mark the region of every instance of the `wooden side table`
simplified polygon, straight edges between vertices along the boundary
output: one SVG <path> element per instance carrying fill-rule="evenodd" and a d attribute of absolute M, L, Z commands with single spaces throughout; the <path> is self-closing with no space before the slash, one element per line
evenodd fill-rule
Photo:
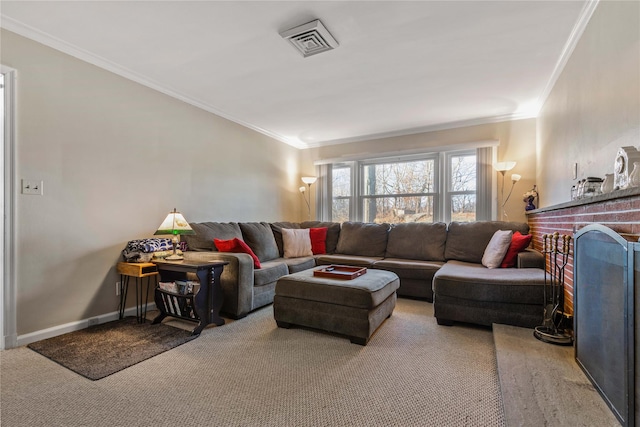
<path fill-rule="evenodd" d="M 161 313 L 151 322 L 155 324 L 161 322 L 165 317 L 169 316 L 199 323 L 191 334 L 198 335 L 210 322 L 220 326 L 226 322 L 219 314 L 223 299 L 220 277 L 225 266 L 229 263 L 225 261 L 208 261 L 204 262 L 194 261 L 164 261 L 155 261 L 162 281 L 186 280 L 186 273 L 195 273 L 200 283 L 199 291 L 195 294 L 188 294 L 184 295 L 167 291 L 156 287 L 155 294 L 156 307 Z"/>
<path fill-rule="evenodd" d="M 158 276 L 158 269 L 156 265 L 152 263 L 137 263 L 119 262 L 117 266 L 118 273 L 120 274 L 120 292 L 119 315 L 120 320 L 124 317 L 124 312 L 129 283 L 130 278 L 134 278 L 136 287 L 136 316 L 138 323 L 144 323 L 146 318 L 148 298 L 148 294 L 151 278 Z M 144 312 L 142 307 L 143 293 L 143 279 L 147 277 L 147 283 L 144 295 Z"/>

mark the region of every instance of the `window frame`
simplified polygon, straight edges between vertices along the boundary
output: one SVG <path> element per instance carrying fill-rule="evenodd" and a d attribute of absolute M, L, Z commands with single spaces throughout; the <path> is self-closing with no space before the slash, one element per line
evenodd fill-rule
<path fill-rule="evenodd" d="M 453 196 L 462 195 L 468 195 L 473 194 L 476 198 L 476 204 L 475 215 L 477 221 L 478 215 L 478 206 L 477 202 L 478 196 L 479 178 L 478 174 L 479 164 L 479 157 L 476 149 L 464 150 L 447 152 L 443 153 L 444 157 L 445 172 L 444 174 L 445 184 L 443 194 L 443 209 L 442 213 L 443 221 L 447 223 L 451 222 L 453 209 Z M 452 162 L 454 157 L 465 157 L 467 156 L 474 156 L 476 165 L 475 190 L 465 190 L 453 191 L 452 189 L 453 179 L 453 166 Z"/>
<path fill-rule="evenodd" d="M 458 148 L 451 150 L 432 151 L 407 155 L 394 155 L 382 157 L 366 158 L 345 161 L 327 162 L 322 164 L 326 179 L 321 185 L 325 186 L 326 196 L 318 200 L 318 204 L 325 207 L 319 210 L 322 221 L 336 221 L 332 218 L 333 202 L 334 198 L 332 192 L 332 173 L 333 167 L 350 168 L 351 184 L 351 196 L 338 196 L 342 199 L 349 199 L 349 221 L 364 221 L 364 200 L 384 197 L 433 197 L 433 222 L 451 222 L 453 197 L 462 194 L 475 194 L 475 220 L 490 220 L 492 216 L 491 206 L 495 191 L 491 166 L 491 160 L 494 155 L 494 145 L 489 145 L 472 147 Z M 426 193 L 403 193 L 384 195 L 365 195 L 365 187 L 364 170 L 365 166 L 390 163 L 398 163 L 434 159 L 434 192 Z M 476 157 L 476 176 L 475 191 L 470 190 L 456 191 L 451 191 L 452 175 L 452 158 L 471 155 Z"/>
<path fill-rule="evenodd" d="M 435 222 L 440 206 L 439 196 L 440 180 L 439 172 L 441 169 L 440 161 L 438 153 L 426 153 L 422 154 L 405 156 L 397 156 L 364 160 L 357 163 L 357 173 L 360 183 L 356 197 L 356 202 L 359 214 L 356 221 L 364 221 L 365 207 L 365 200 L 393 197 L 433 197 L 433 206 L 434 220 Z M 421 161 L 433 160 L 434 176 L 433 187 L 434 191 L 426 193 L 401 193 L 385 194 L 367 195 L 365 189 L 366 182 L 364 175 L 366 166 L 389 164 L 405 163 Z"/>
<path fill-rule="evenodd" d="M 354 200 L 355 200 L 356 188 L 356 179 L 355 162 L 342 162 L 330 164 L 327 173 L 328 188 L 327 197 L 330 201 L 327 211 L 329 216 L 329 220 L 333 222 L 333 204 L 334 200 L 349 200 L 349 218 L 354 218 L 357 211 Z M 333 169 L 350 169 L 350 192 L 349 196 L 339 196 L 335 197 L 333 194 Z"/>

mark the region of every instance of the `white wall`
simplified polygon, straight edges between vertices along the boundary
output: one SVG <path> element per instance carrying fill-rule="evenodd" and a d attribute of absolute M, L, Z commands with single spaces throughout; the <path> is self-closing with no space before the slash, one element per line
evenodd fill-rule
<path fill-rule="evenodd" d="M 391 152 L 421 150 L 427 150 L 431 147 L 443 147 L 489 140 L 498 140 L 500 144 L 497 151 L 497 161 L 517 161 L 517 166 L 506 174 L 505 198 L 510 185 L 510 174 L 515 173 L 522 175 L 522 180 L 516 184 L 511 198 L 505 207 L 509 220 L 526 222 L 526 218 L 522 199 L 522 195 L 536 184 L 535 178 L 536 172 L 536 119 L 526 119 L 457 128 L 397 137 L 328 146 L 302 150 L 301 163 L 303 170 L 312 170 L 314 161 L 364 155 L 374 158 Z M 496 172 L 496 181 L 500 183 L 501 176 Z M 499 204 L 499 194 L 494 203 Z"/>
<path fill-rule="evenodd" d="M 117 310 L 115 265 L 127 240 L 151 236 L 169 211 L 175 207 L 183 213 L 188 221 L 251 221 L 302 220 L 302 202 L 299 192 L 298 150 L 231 122 L 7 31 L 1 30 L 1 63 L 17 70 L 17 179 L 44 180 L 44 196 L 18 195 L 16 224 L 17 276 L 17 334 L 21 335 Z"/>
<path fill-rule="evenodd" d="M 640 147 L 640 3 L 636 1 L 601 1 L 595 11 L 566 66 L 550 94 L 538 118 L 538 160 L 537 179 L 540 184 L 542 205 L 547 206 L 570 201 L 570 188 L 576 181 L 572 179 L 571 164 L 578 162 L 578 179 L 592 176 L 603 177 L 607 173 L 613 173 L 614 161 L 618 148 L 622 146 Z"/>

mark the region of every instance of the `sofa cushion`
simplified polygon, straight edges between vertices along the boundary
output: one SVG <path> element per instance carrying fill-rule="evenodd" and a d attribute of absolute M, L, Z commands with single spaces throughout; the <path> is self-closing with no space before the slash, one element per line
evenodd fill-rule
<path fill-rule="evenodd" d="M 282 222 L 275 222 L 270 224 L 279 253 L 279 256 L 282 257 L 284 256 L 284 248 L 282 234 L 282 228 L 291 229 L 297 229 L 301 228 L 300 224 L 298 223 L 284 221 Z"/>
<path fill-rule="evenodd" d="M 286 264 L 280 260 L 276 259 L 262 263 L 262 268 L 258 270 L 254 270 L 254 280 L 253 287 L 260 287 L 268 285 L 274 285 L 277 280 L 281 277 L 288 274 L 288 268 Z"/>
<path fill-rule="evenodd" d="M 511 243 L 513 232 L 509 230 L 500 230 L 496 231 L 485 249 L 482 259 L 482 265 L 488 268 L 499 268 L 504 257 L 508 250 Z"/>
<path fill-rule="evenodd" d="M 371 267 L 374 263 L 383 259 L 382 257 L 370 257 L 353 255 L 331 254 L 326 254 L 324 255 L 320 255 L 316 257 L 316 261 L 317 265 L 327 265 L 331 264 L 342 265 L 356 266 L 365 267 Z"/>
<path fill-rule="evenodd" d="M 223 240 L 229 240 L 235 238 L 243 239 L 242 233 L 238 224 L 234 222 L 227 223 L 209 222 L 191 223 L 189 224 L 196 233 L 195 235 L 181 235 L 181 239 L 186 242 L 190 251 L 217 251 L 213 241 L 215 238 Z"/>
<path fill-rule="evenodd" d="M 343 254 L 373 257 L 384 257 L 386 249 L 389 230 L 390 225 L 386 223 L 378 224 L 372 223 L 350 222 L 344 222 L 342 226 L 336 252 L 338 254 Z"/>
<path fill-rule="evenodd" d="M 331 254 L 335 253 L 337 245 L 341 231 L 341 224 L 334 222 L 308 221 L 300 223 L 300 228 L 318 228 L 325 227 L 327 228 L 326 245 L 326 253 Z"/>
<path fill-rule="evenodd" d="M 529 226 L 525 223 L 500 221 L 478 221 L 474 222 L 451 222 L 448 227 L 447 238 L 445 246 L 445 259 L 462 261 L 476 263 L 480 264 L 486 247 L 496 231 L 503 230 L 519 231 L 523 234 L 528 234 Z"/>
<path fill-rule="evenodd" d="M 240 253 L 245 253 L 251 256 L 253 260 L 253 264 L 255 269 L 260 269 L 261 265 L 259 259 L 247 244 L 240 239 L 234 238 L 235 239 L 226 240 L 214 239 L 214 244 L 217 249 L 221 252 Z"/>
<path fill-rule="evenodd" d="M 284 249 L 284 258 L 292 258 L 312 256 L 313 255 L 309 229 L 290 229 L 282 228 L 282 233 Z"/>
<path fill-rule="evenodd" d="M 431 261 L 445 261 L 444 252 L 447 235 L 445 223 L 401 223 L 393 226 L 389 231 L 385 257 Z"/>
<path fill-rule="evenodd" d="M 299 258 L 279 258 L 275 260 L 271 261 L 272 262 L 280 261 L 286 264 L 288 268 L 288 273 L 290 274 L 305 270 L 312 268 L 316 266 L 316 261 L 314 257 L 301 257 Z"/>
<path fill-rule="evenodd" d="M 261 262 L 263 262 L 279 258 L 279 252 L 273 233 L 269 224 L 265 222 L 258 223 L 255 222 L 251 223 L 238 223 L 242 232 L 243 239 L 251 248 L 258 257 Z"/>
<path fill-rule="evenodd" d="M 505 269 L 487 269 L 480 264 L 455 261 L 449 261 L 435 273 L 433 281 L 433 292 L 437 303 L 439 295 L 466 300 L 522 304 L 542 304 L 543 298 L 544 276 L 544 270 L 535 268 Z"/>
<path fill-rule="evenodd" d="M 444 264 L 445 262 L 437 261 L 412 260 L 392 258 L 386 258 L 382 260 L 374 262 L 372 266 L 375 269 L 380 269 L 394 272 L 398 275 L 402 282 L 403 279 L 412 279 L 425 280 L 429 285 L 429 289 L 434 275 Z"/>

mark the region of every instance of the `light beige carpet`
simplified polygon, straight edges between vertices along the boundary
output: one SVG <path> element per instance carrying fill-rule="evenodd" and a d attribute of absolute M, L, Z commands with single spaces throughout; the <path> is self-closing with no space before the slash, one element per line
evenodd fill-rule
<path fill-rule="evenodd" d="M 154 426 L 181 425 L 204 426 L 504 426 L 504 419 L 492 333 L 487 329 L 463 326 L 443 327 L 436 324 L 430 303 L 399 298 L 395 312 L 381 327 L 365 347 L 352 344 L 346 338 L 299 328 L 277 329 L 270 306 L 224 326 L 206 328 L 199 338 L 98 381 L 89 381 L 25 347 L 1 352 L 1 422 L 3 426 Z"/>

